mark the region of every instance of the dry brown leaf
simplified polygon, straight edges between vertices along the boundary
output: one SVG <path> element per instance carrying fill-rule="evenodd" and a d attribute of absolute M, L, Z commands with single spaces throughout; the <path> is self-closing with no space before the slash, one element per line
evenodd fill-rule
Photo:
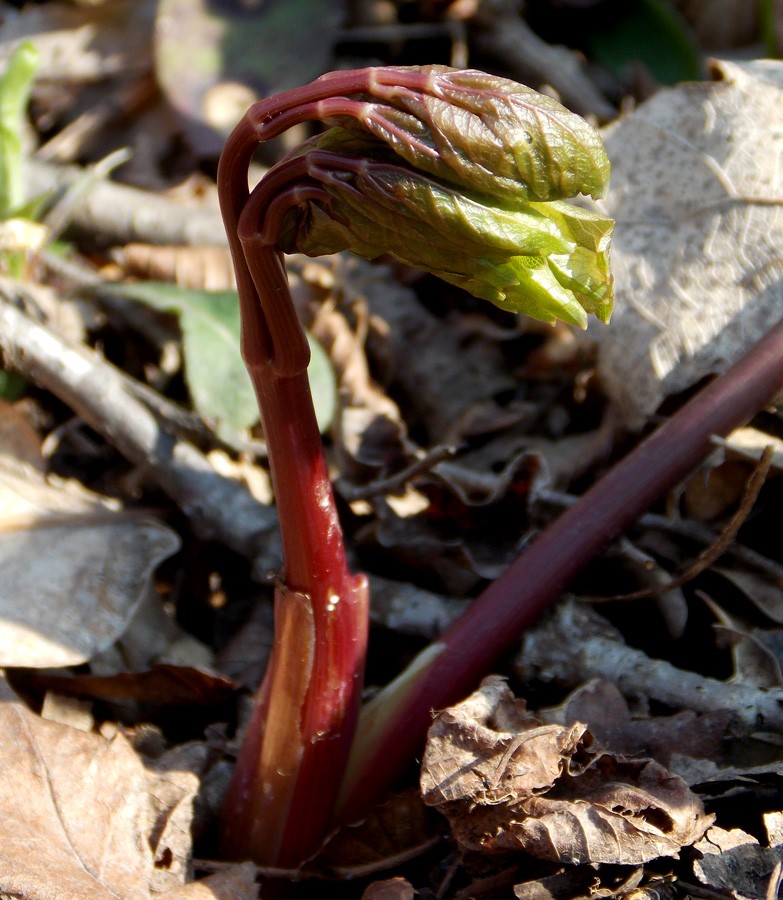
<path fill-rule="evenodd" d="M 373 575 L 369 578 L 372 601 L 370 615 L 373 623 L 403 634 L 414 635 L 434 640 L 465 611 L 472 601 L 457 599 L 435 593 L 410 582 L 396 581 Z"/>
<path fill-rule="evenodd" d="M 135 243 L 126 245 L 122 250 L 120 261 L 127 274 L 152 280 L 173 282 L 181 287 L 198 290 L 225 291 L 236 287 L 235 275 L 228 248 L 209 246 L 203 247 L 143 244 Z"/>
<path fill-rule="evenodd" d="M 650 756 L 663 765 L 668 765 L 672 755 L 711 759 L 719 759 L 730 718 L 728 711 L 700 714 L 687 709 L 668 716 L 632 718 L 627 701 L 615 685 L 602 679 L 594 679 L 575 690 L 559 708 L 539 711 L 543 721 L 560 723 L 585 722 L 594 738 L 611 753 L 629 756 Z"/>
<path fill-rule="evenodd" d="M 568 868 L 553 875 L 515 885 L 514 890 L 515 897 L 519 900 L 578 900 L 582 898 L 589 900 L 597 900 L 604 897 L 619 897 L 624 896 L 639 885 L 645 871 L 641 868 L 604 869 L 597 871 L 593 866 L 577 866 Z"/>
<path fill-rule="evenodd" d="M 45 465 L 41 451 L 41 439 L 37 432 L 22 412 L 20 407 L 0 399 L 0 458 L 4 456 L 9 457 L 20 463 L 26 464 L 40 471 L 44 471 Z"/>
<path fill-rule="evenodd" d="M 783 231 L 783 200 L 777 163 L 783 148 L 783 63 L 759 60 L 745 63 L 714 62 L 714 81 L 684 84 L 661 92 L 603 132 L 612 166 L 612 188 L 602 210 L 617 219 L 613 248 L 616 301 L 611 326 L 594 332 L 600 344 L 599 367 L 600 377 L 632 428 L 640 426 L 666 396 L 691 387 L 708 374 L 721 371 L 780 320 Z"/>
<path fill-rule="evenodd" d="M 441 841 L 441 829 L 433 821 L 434 815 L 422 802 L 418 791 L 412 788 L 397 795 L 393 795 L 384 803 L 376 807 L 361 822 L 341 828 L 330 839 L 319 855 L 305 867 L 307 871 L 324 873 L 343 879 L 352 879 L 389 871 L 403 863 L 421 855 Z"/>
<path fill-rule="evenodd" d="M 783 625 L 783 594 L 780 590 L 783 586 L 777 579 L 766 573 L 749 571 L 736 568 L 716 567 L 712 570 L 725 578 L 736 588 L 764 615 L 776 624 Z"/>
<path fill-rule="evenodd" d="M 31 900 L 148 900 L 153 883 L 164 876 L 175 860 L 175 850 L 166 842 L 172 831 L 160 826 L 170 820 L 182 836 L 187 834 L 187 803 L 195 790 L 194 775 L 185 776 L 185 787 L 174 788 L 175 777 L 148 772 L 121 733 L 110 740 L 38 718 L 14 698 L 4 681 L 0 687 L 0 891 Z M 177 871 L 175 878 L 181 880 L 183 872 Z M 181 840 L 177 855 L 183 853 Z"/>
<path fill-rule="evenodd" d="M 233 682 L 219 674 L 191 667 L 159 664 L 144 672 L 122 672 L 107 676 L 77 674 L 72 677 L 32 671 L 15 673 L 12 681 L 15 688 L 24 692 L 52 691 L 65 696 L 96 699 L 129 699 L 158 706 L 192 706 L 203 707 L 229 703 L 234 696 L 237 687 Z"/>
<path fill-rule="evenodd" d="M 353 288 L 366 302 L 372 319 L 384 323 L 385 335 L 383 353 L 392 363 L 395 386 L 406 398 L 407 421 L 422 424 L 427 430 L 430 443 L 458 443 L 461 437 L 457 425 L 466 411 L 480 403 L 485 410 L 494 397 L 516 386 L 497 341 L 478 339 L 465 345 L 457 323 L 439 319 L 425 308 L 412 290 L 403 286 L 386 268 L 357 260 L 346 261 L 345 279 L 352 279 Z M 378 339 L 367 341 L 377 364 Z M 459 367 L 453 364 L 459 358 Z"/>
<path fill-rule="evenodd" d="M 441 809 L 449 819 L 455 839 L 467 849 L 492 853 L 516 850 L 561 863 L 611 863 L 635 865 L 660 856 L 675 855 L 684 846 L 699 840 L 711 821 L 701 803 L 682 780 L 651 759 L 629 760 L 603 751 L 584 724 L 542 725 L 526 712 L 524 702 L 515 699 L 502 679 L 496 676 L 485 679 L 480 689 L 460 705 L 439 714 L 430 729 L 422 767 L 421 786 L 425 802 Z"/>
<path fill-rule="evenodd" d="M 783 674 L 779 650 L 783 632 L 779 629 L 768 629 L 754 628 L 748 623 L 730 613 L 704 592 L 699 592 L 700 597 L 714 614 L 717 620 L 716 633 L 723 644 L 730 645 L 733 667 L 732 677 L 734 681 L 763 688 L 778 688 L 783 686 Z"/>
<path fill-rule="evenodd" d="M 352 279 L 343 280 L 342 268 L 347 264 L 344 254 L 321 260 L 293 257 L 289 266 L 292 291 L 297 308 L 309 332 L 321 345 L 329 358 L 337 381 L 339 396 L 339 409 L 332 430 L 340 461 L 341 475 L 353 480 L 363 481 L 404 459 L 403 445 L 406 439 L 406 430 L 398 406 L 371 377 L 365 346 L 369 328 L 369 315 L 366 302 L 352 294 Z"/>
<path fill-rule="evenodd" d="M 150 889 L 155 893 L 161 893 L 184 884 L 189 877 L 192 845 L 191 833 L 196 795 L 199 789 L 199 777 L 205 769 L 207 758 L 207 747 L 204 743 L 192 742 L 174 747 L 148 763 L 148 772 L 157 774 L 157 778 L 149 791 L 149 806 L 153 816 L 152 825 L 147 840 L 154 853 L 154 869 L 150 877 Z"/>
<path fill-rule="evenodd" d="M 81 664 L 111 645 L 124 631 L 145 596 L 155 566 L 178 549 L 179 539 L 175 532 L 155 521 L 134 519 L 107 507 L 98 496 L 54 486 L 30 469 L 17 472 L 3 467 L 0 471 L 0 568 L 4 573 L 0 589 L 0 664 L 7 666 L 50 667 Z"/>
<path fill-rule="evenodd" d="M 714 890 L 725 892 L 730 896 L 752 900 L 765 900 L 768 896 L 768 885 L 776 866 L 783 862 L 783 848 L 779 846 L 771 847 L 761 847 L 757 839 L 738 828 L 727 830 L 713 825 L 694 847 L 702 856 L 694 862 L 694 872 L 699 880 Z M 777 896 L 776 890 L 772 896 Z"/>

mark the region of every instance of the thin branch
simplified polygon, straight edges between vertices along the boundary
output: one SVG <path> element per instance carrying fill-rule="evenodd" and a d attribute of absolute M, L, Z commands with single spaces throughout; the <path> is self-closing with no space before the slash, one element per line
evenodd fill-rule
<path fill-rule="evenodd" d="M 553 679 L 565 686 L 574 687 L 596 678 L 612 681 L 627 697 L 648 697 L 675 709 L 690 709 L 701 713 L 724 711 L 729 713 L 733 735 L 750 734 L 758 731 L 781 732 L 783 728 L 783 688 L 764 688 L 736 682 L 724 682 L 675 667 L 667 661 L 651 658 L 644 652 L 626 645 L 610 625 L 589 607 L 572 599 L 559 605 L 548 620 L 528 636 L 515 666 L 525 678 L 535 677 L 537 671 L 545 672 L 549 682 Z"/>

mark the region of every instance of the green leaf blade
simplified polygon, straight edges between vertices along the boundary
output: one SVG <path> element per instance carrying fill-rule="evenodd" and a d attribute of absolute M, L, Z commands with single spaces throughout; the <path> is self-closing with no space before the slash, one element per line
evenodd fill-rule
<path fill-rule="evenodd" d="M 31 41 L 24 41 L 12 53 L 0 78 L 0 220 L 11 217 L 24 200 L 22 133 L 25 113 L 38 63 L 38 52 Z"/>
<path fill-rule="evenodd" d="M 217 433 L 230 444 L 237 444 L 239 434 L 254 425 L 259 418 L 257 402 L 240 351 L 240 314 L 236 291 L 213 291 L 186 289 L 170 283 L 147 281 L 112 287 L 112 291 L 161 311 L 178 315 L 183 337 L 185 376 L 195 410 L 206 419 L 217 423 Z M 331 363 L 322 348 L 308 335 L 311 348 L 310 380 L 317 421 L 322 432 L 328 428 L 334 416 L 336 404 L 336 383 Z"/>

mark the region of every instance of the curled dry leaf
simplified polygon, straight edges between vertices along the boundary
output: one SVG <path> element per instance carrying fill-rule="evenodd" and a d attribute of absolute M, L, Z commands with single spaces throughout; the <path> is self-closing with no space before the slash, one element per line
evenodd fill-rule
<path fill-rule="evenodd" d="M 19 473 L 7 468 L 0 468 L 0 569 L 4 573 L 0 587 L 0 664 L 4 666 L 53 667 L 81 664 L 107 648 L 121 636 L 146 594 L 155 566 L 180 548 L 177 534 L 156 521 L 132 518 L 111 509 L 96 496 L 55 487 L 30 469 Z"/>
<path fill-rule="evenodd" d="M 194 774 L 186 774 L 184 781 L 167 774 L 148 772 L 121 733 L 110 740 L 38 718 L 14 698 L 4 681 L 0 687 L 0 892 L 36 900 L 148 900 L 153 884 L 172 885 L 163 875 L 185 851 L 181 840 L 187 839 L 190 803 L 198 782 Z M 175 830 L 180 841 L 175 849 L 166 843 Z M 175 879 L 181 883 L 184 873 L 180 867 Z"/>
<path fill-rule="evenodd" d="M 599 870 L 589 865 L 568 868 L 551 875 L 514 885 L 514 893 L 517 900 L 596 900 L 604 898 L 627 897 L 641 882 L 645 872 L 642 867 L 629 868 L 623 867 L 618 869 L 605 867 Z M 636 900 L 645 900 L 643 894 Z"/>
<path fill-rule="evenodd" d="M 15 673 L 14 686 L 25 691 L 52 691 L 65 696 L 96 699 L 130 699 L 156 706 L 188 706 L 205 707 L 228 703 L 234 695 L 236 686 L 232 681 L 216 673 L 191 667 L 161 664 L 143 672 L 121 672 L 114 675 L 104 676 L 77 674 L 71 677 L 56 674 L 29 672 Z"/>
<path fill-rule="evenodd" d="M 611 328 L 595 330 L 600 345 L 599 374 L 631 427 L 639 427 L 665 397 L 689 388 L 705 376 L 723 370 L 780 320 L 783 229 L 783 205 L 777 161 L 783 149 L 783 65 L 778 61 L 757 61 L 738 64 L 721 61 L 713 64 L 714 81 L 684 84 L 661 92 L 603 132 L 612 167 L 612 190 L 602 210 L 617 219 L 613 249 L 613 269 L 617 288 Z"/>
<path fill-rule="evenodd" d="M 449 819 L 454 837 L 465 848 L 488 853 L 515 850 L 560 863 L 608 863 L 635 865 L 660 856 L 672 856 L 701 837 L 711 822 L 700 801 L 681 779 L 650 759 L 626 759 L 603 751 L 584 724 L 542 725 L 526 712 L 524 701 L 516 700 L 502 678 L 495 676 L 485 679 L 478 691 L 458 706 L 438 714 L 430 730 L 422 766 L 421 786 L 425 802 L 441 809 Z"/>

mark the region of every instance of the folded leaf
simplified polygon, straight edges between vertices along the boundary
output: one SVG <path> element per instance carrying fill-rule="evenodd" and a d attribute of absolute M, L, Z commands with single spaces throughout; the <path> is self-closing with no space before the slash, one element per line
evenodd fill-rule
<path fill-rule="evenodd" d="M 550 322 L 560 319 L 584 329 L 588 312 L 607 322 L 611 311 L 612 289 L 608 257 L 613 220 L 562 202 L 501 202 L 490 195 L 464 190 L 399 163 L 355 158 L 321 148 L 321 141 L 313 142 L 305 153 L 309 178 L 327 190 L 328 201 L 320 197 L 291 208 L 284 218 L 277 243 L 283 250 L 316 256 L 348 249 L 369 259 L 388 253 L 405 263 L 427 271 L 505 309 Z M 326 143 L 332 148 L 339 147 L 339 134 L 330 134 Z"/>
<path fill-rule="evenodd" d="M 581 193 L 603 197 L 608 187 L 610 168 L 599 133 L 582 118 L 566 109 L 556 100 L 507 79 L 474 70 L 457 70 L 442 66 L 429 66 L 418 70 L 425 78 L 419 90 L 400 84 L 375 83 L 371 94 L 384 102 L 367 104 L 361 125 L 390 146 L 394 152 L 413 166 L 447 181 L 505 200 L 550 200 L 571 197 Z"/>

